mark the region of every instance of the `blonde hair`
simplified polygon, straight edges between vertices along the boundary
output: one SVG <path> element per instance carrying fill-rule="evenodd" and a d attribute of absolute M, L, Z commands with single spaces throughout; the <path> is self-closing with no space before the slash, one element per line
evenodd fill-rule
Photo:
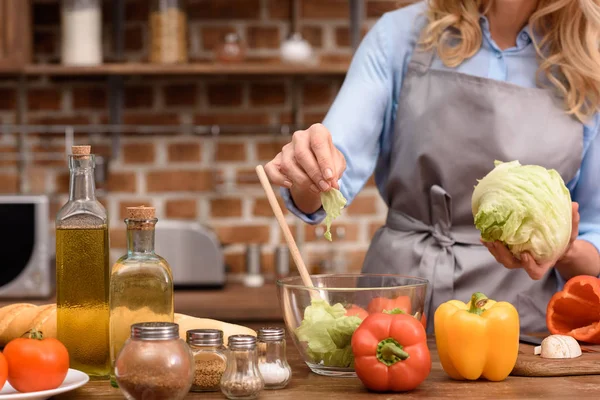
<path fill-rule="evenodd" d="M 537 81 L 540 87 L 543 76 L 555 88 L 559 96 L 564 99 L 566 112 L 584 122 L 596 112 L 600 105 L 600 4 L 595 0 L 540 0 L 537 9 L 529 19 L 530 28 L 541 38 L 538 43 L 534 36 L 533 42 L 540 60 Z M 435 49 L 446 66 L 455 67 L 474 55 L 481 48 L 482 34 L 479 22 L 480 12 L 486 13 L 493 0 L 428 0 L 428 9 L 426 14 L 428 22 L 421 39 L 421 44 L 427 49 Z"/>

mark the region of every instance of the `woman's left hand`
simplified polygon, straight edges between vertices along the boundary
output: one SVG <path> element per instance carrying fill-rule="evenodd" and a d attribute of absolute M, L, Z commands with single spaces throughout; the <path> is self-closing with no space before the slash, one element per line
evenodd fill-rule
<path fill-rule="evenodd" d="M 513 256 L 506 246 L 498 241 L 493 243 L 487 242 L 482 242 L 499 263 L 503 264 L 508 269 L 524 268 L 530 277 L 535 280 L 541 279 L 551 267 L 553 267 L 569 250 L 572 244 L 578 236 L 580 216 L 578 210 L 579 207 L 577 202 L 572 202 L 572 209 L 573 213 L 572 218 L 572 230 L 569 244 L 566 250 L 558 259 L 539 264 L 535 260 L 528 252 L 521 253 L 520 260 Z"/>

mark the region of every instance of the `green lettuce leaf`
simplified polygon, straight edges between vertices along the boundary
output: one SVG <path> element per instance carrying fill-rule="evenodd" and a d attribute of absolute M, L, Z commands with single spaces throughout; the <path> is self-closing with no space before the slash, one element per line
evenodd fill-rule
<path fill-rule="evenodd" d="M 538 263 L 554 261 L 563 254 L 569 242 L 572 226 L 572 206 L 570 193 L 558 172 L 535 165 L 522 165 L 517 161 L 505 162 L 495 161 L 495 168 L 476 184 L 472 197 L 472 211 L 476 228 L 481 232 L 481 237 L 485 242 L 501 241 L 517 259 L 524 252 L 529 252 Z"/>
<path fill-rule="evenodd" d="M 354 332 L 363 320 L 355 316 L 345 316 L 346 311 L 344 307 L 338 303 L 332 306 L 322 299 L 316 299 L 305 309 L 303 322 L 296 330 L 295 333 L 299 341 L 307 343 L 307 353 L 314 363 L 320 364 L 331 367 L 350 367 L 353 363 L 353 358 L 351 346 L 351 339 Z"/>
<path fill-rule="evenodd" d="M 347 203 L 347 201 L 339 190 L 332 188 L 326 192 L 321 192 L 321 201 L 324 209 L 326 213 L 326 217 L 324 222 L 326 225 L 326 231 L 324 236 L 327 240 L 332 241 L 332 238 L 330 230 L 333 220 L 341 215 L 341 212 Z"/>

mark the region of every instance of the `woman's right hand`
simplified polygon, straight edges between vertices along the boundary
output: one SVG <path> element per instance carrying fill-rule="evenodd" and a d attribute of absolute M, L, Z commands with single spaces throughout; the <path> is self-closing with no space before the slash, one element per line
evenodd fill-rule
<path fill-rule="evenodd" d="M 320 205 L 320 192 L 328 191 L 332 187 L 339 189 L 338 182 L 346 168 L 346 162 L 344 156 L 333 144 L 330 132 L 321 124 L 314 124 L 306 130 L 297 131 L 293 134 L 291 142 L 284 145 L 281 152 L 272 160 L 265 165 L 265 171 L 270 180 L 274 184 L 291 189 L 293 199 L 299 208 L 314 208 L 317 197 Z M 301 203 L 306 204 L 308 207 L 300 207 Z"/>

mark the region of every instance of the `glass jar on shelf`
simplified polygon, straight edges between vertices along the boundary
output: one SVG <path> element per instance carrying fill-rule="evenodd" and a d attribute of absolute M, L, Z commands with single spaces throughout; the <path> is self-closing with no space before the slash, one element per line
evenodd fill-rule
<path fill-rule="evenodd" d="M 61 9 L 61 57 L 63 65 L 97 65 L 103 63 L 102 42 L 102 13 L 101 0 L 62 0 Z"/>
<path fill-rule="evenodd" d="M 178 324 L 166 322 L 151 322 L 132 325 L 130 338 L 126 341 L 115 363 L 115 373 L 118 386 L 127 400 L 143 400 L 147 399 L 160 400 L 180 400 L 185 398 L 191 387 L 193 378 L 194 364 L 192 352 L 186 342 L 180 338 Z"/>
<path fill-rule="evenodd" d="M 154 252 L 155 236 L 155 226 L 157 222 L 154 207 L 138 206 L 140 207 L 128 207 L 125 222 L 127 226 L 127 253 L 117 260 L 111 271 L 109 300 L 110 308 L 110 347 L 111 361 L 113 365 L 120 351 L 130 334 L 130 328 L 134 323 L 151 322 L 174 322 L 174 287 L 171 268 L 167 261 Z M 117 386 L 113 370 L 111 374 L 111 385 Z"/>
<path fill-rule="evenodd" d="M 167 64 L 184 63 L 188 62 L 188 27 L 186 11 L 183 0 L 153 0 L 151 4 L 149 20 L 150 32 L 150 62 Z"/>
<path fill-rule="evenodd" d="M 231 32 L 226 34 L 221 43 L 217 47 L 215 51 L 215 57 L 218 62 L 227 63 L 233 63 L 240 62 L 244 61 L 246 57 L 246 53 L 247 49 L 245 44 L 237 33 Z"/>

